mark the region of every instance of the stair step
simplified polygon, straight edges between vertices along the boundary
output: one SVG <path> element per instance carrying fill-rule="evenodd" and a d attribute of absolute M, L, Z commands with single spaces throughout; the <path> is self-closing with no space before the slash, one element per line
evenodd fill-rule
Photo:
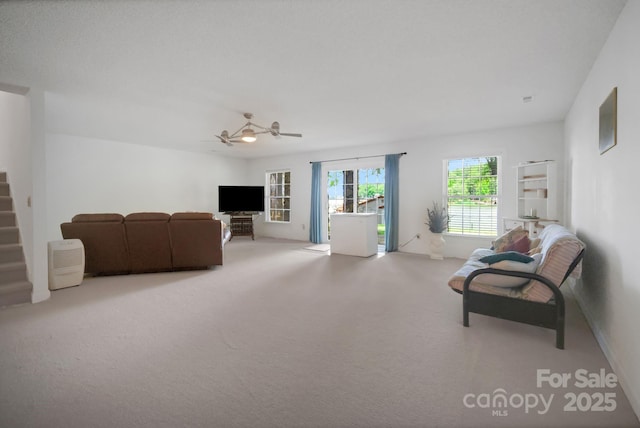
<path fill-rule="evenodd" d="M 0 227 L 11 227 L 16 226 L 16 220 L 15 213 L 11 211 L 3 211 L 5 212 L 0 211 Z"/>
<path fill-rule="evenodd" d="M 5 244 L 0 246 L 0 265 L 5 263 L 22 262 L 24 261 L 24 257 L 22 247 L 20 244 Z"/>
<path fill-rule="evenodd" d="M 13 207 L 12 198 L 9 196 L 0 196 L 0 211 L 13 211 Z"/>
<path fill-rule="evenodd" d="M 31 303 L 31 293 L 33 288 L 31 282 L 24 280 L 17 281 L 0 285 L 0 307 L 27 303 Z"/>
<path fill-rule="evenodd" d="M 32 284 L 28 281 L 26 264 L 24 260 L 23 248 L 20 244 L 19 231 L 17 227 L 16 218 L 13 208 L 13 203 L 10 193 L 10 189 L 7 179 L 6 172 L 0 172 L 0 307 L 27 303 L 31 303 Z"/>
<path fill-rule="evenodd" d="M 8 284 L 27 280 L 27 276 L 26 265 L 24 262 L 14 262 L 12 263 L 4 263 L 0 264 L 0 287 L 3 287 L 4 284 Z"/>
<path fill-rule="evenodd" d="M 9 244 L 16 244 L 20 243 L 19 238 L 19 230 L 16 226 L 10 227 L 0 227 L 0 245 Z"/>

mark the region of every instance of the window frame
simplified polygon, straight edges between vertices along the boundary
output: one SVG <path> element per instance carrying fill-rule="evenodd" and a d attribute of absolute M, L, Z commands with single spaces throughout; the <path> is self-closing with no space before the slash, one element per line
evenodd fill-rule
<path fill-rule="evenodd" d="M 266 188 L 265 221 L 269 223 L 280 224 L 290 224 L 292 211 L 291 206 L 291 169 L 278 169 L 280 170 L 265 171 Z M 288 212 L 288 220 L 272 219 L 272 212 L 281 212 L 284 219 L 286 213 Z M 272 184 L 271 177 L 282 173 L 282 181 Z M 282 190 L 280 194 L 272 195 L 272 186 L 281 186 Z M 283 201 L 280 207 L 272 207 L 272 199 L 279 199 Z M 285 178 L 288 174 L 289 181 L 287 183 Z M 286 186 L 289 186 L 287 195 Z M 287 199 L 287 203 L 283 202 Z"/>
<path fill-rule="evenodd" d="M 460 198 L 481 196 L 495 198 L 495 233 L 474 233 L 462 231 L 450 231 L 451 224 L 448 225 L 447 229 L 444 233 L 450 236 L 469 238 L 494 238 L 499 236 L 501 228 L 500 220 L 502 209 L 502 195 L 503 179 L 502 154 L 492 154 L 490 155 L 479 155 L 452 157 L 443 160 L 443 199 L 444 205 L 447 209 L 450 215 L 449 202 L 450 198 L 448 185 L 449 181 L 449 164 L 453 161 L 460 161 L 464 163 L 467 160 L 493 158 L 497 158 L 496 189 L 496 193 L 490 195 L 472 194 L 464 194 L 459 196 Z"/>

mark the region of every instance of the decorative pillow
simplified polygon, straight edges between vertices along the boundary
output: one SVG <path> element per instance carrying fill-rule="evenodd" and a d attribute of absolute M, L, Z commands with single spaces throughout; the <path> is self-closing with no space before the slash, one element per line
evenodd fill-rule
<path fill-rule="evenodd" d="M 509 288 L 518 287 L 523 285 L 530 281 L 531 279 L 511 276 L 492 274 L 483 274 L 476 277 L 472 282 L 503 288 Z M 493 264 L 489 267 L 497 269 L 520 272 L 535 273 L 542 257 L 542 254 L 537 254 L 532 259 L 533 261 L 526 263 L 508 260 L 504 260 Z"/>
<path fill-rule="evenodd" d="M 539 247 L 531 248 L 527 254 L 531 256 L 535 255 L 536 254 L 540 254 L 542 250 L 542 248 L 541 246 L 537 246 Z"/>
<path fill-rule="evenodd" d="M 526 254 L 530 250 L 531 242 L 528 236 L 525 235 L 516 241 L 511 244 L 507 245 L 504 249 L 505 252 L 514 251 L 519 253 Z"/>
<path fill-rule="evenodd" d="M 493 264 L 503 261 L 511 261 L 523 263 L 525 264 L 534 261 L 534 258 L 518 252 L 514 251 L 509 251 L 507 252 L 497 253 L 480 258 L 479 261 L 493 266 Z"/>
<path fill-rule="evenodd" d="M 536 238 L 532 240 L 531 240 L 529 252 L 528 250 L 527 254 L 531 256 L 532 256 L 541 252 L 542 250 L 541 244 L 541 240 L 540 238 Z"/>
<path fill-rule="evenodd" d="M 524 236 L 528 236 L 528 231 L 523 229 L 520 225 L 496 239 L 493 244 L 494 251 L 497 253 L 504 252 L 506 247 L 512 244 Z"/>

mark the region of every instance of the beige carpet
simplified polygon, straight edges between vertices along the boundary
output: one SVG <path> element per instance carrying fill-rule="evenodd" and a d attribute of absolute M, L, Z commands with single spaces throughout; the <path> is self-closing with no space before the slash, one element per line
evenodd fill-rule
<path fill-rule="evenodd" d="M 566 350 L 555 349 L 553 331 L 472 314 L 470 329 L 461 325 L 461 297 L 448 289 L 446 279 L 463 261 L 454 259 L 435 262 L 424 256 L 394 253 L 365 259 L 303 250 L 309 243 L 266 239 L 238 239 L 227 243 L 224 266 L 207 271 L 87 278 L 80 287 L 55 291 L 48 302 L 0 310 L 0 427 L 483 427 L 579 427 L 640 426 L 621 388 L 579 389 L 571 383 L 565 388 L 536 387 L 536 369 L 548 369 L 553 373 L 611 371 L 572 297 L 568 294 Z M 615 393 L 615 412 L 565 411 L 566 394 L 577 393 Z M 526 412 L 518 399 L 535 395 L 553 398 L 548 411 L 541 415 L 542 403 Z M 505 407 L 481 407 L 484 398 L 502 393 L 512 401 Z"/>
<path fill-rule="evenodd" d="M 316 244 L 309 246 L 303 248 L 306 250 L 323 252 L 330 251 L 330 245 L 328 244 Z"/>

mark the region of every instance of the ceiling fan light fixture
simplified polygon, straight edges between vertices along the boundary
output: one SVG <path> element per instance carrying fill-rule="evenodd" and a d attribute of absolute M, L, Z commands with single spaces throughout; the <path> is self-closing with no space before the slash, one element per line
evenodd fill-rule
<path fill-rule="evenodd" d="M 241 140 L 245 142 L 250 143 L 255 142 L 256 140 L 255 132 L 252 129 L 248 128 L 249 129 L 244 129 L 242 132 Z"/>
<path fill-rule="evenodd" d="M 216 136 L 222 143 L 232 147 L 235 143 L 252 143 L 257 141 L 257 134 L 270 134 L 276 137 L 284 136 L 285 137 L 302 137 L 302 134 L 296 133 L 281 133 L 279 122 L 276 121 L 272 123 L 271 127 L 265 127 L 251 122 L 253 115 L 250 113 L 244 113 L 244 117 L 248 120 L 241 128 L 231 134 L 227 130 L 223 130 L 220 134 Z M 257 131 L 253 129 L 255 127 Z"/>

